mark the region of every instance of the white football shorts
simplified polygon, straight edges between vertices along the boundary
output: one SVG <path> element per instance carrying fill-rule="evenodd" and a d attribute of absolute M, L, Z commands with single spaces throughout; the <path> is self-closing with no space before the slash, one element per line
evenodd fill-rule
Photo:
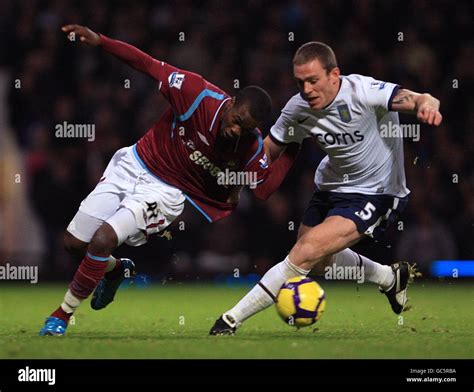
<path fill-rule="evenodd" d="M 105 222 L 111 225 L 118 237 L 118 245 L 124 242 L 133 246 L 138 246 L 147 242 L 148 236 L 162 231 L 174 221 L 182 212 L 184 208 L 185 197 L 182 191 L 161 181 L 147 170 L 136 153 L 135 145 L 118 150 L 113 156 L 96 188 L 82 201 L 78 211 L 70 223 L 67 229 L 70 233 L 83 242 L 89 243 L 97 229 Z"/>

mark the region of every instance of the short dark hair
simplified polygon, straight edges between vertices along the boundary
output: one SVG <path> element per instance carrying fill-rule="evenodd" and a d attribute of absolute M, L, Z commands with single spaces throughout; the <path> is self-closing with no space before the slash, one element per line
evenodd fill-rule
<path fill-rule="evenodd" d="M 250 116 L 255 120 L 260 123 L 267 120 L 271 113 L 272 107 L 272 101 L 270 95 L 263 89 L 257 86 L 248 86 L 240 90 L 236 95 L 235 106 L 248 105 Z"/>
<path fill-rule="evenodd" d="M 337 62 L 335 54 L 331 47 L 321 42 L 313 41 L 304 44 L 297 50 L 294 56 L 293 61 L 293 65 L 302 65 L 307 63 L 310 61 L 317 59 L 321 64 L 326 71 L 326 72 L 330 72 L 333 68 L 337 67 Z"/>

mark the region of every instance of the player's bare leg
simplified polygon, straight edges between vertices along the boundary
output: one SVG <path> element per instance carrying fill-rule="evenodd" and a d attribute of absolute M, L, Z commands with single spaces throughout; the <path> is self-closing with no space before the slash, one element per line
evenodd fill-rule
<path fill-rule="evenodd" d="M 298 241 L 291 251 L 289 257 L 292 262 L 301 268 L 308 270 L 314 270 L 315 273 L 321 275 L 325 273 L 328 267 L 336 266 L 349 267 L 356 267 L 362 275 L 363 280 L 375 283 L 385 289 L 387 289 L 393 285 L 394 279 L 394 275 L 392 270 L 389 266 L 385 266 L 375 262 L 353 251 L 348 248 L 363 238 L 363 234 L 358 233 L 355 223 L 351 220 L 338 216 L 330 216 L 320 225 L 311 228 L 304 226 L 300 229 Z M 337 251 L 332 252 L 333 248 Z"/>
<path fill-rule="evenodd" d="M 398 281 L 401 286 L 396 288 L 400 292 L 400 287 L 405 291 L 408 279 L 408 265 L 402 267 L 396 266 L 394 270 L 391 266 L 384 266 L 354 252 L 347 248 L 358 242 L 364 236 L 358 232 L 355 224 L 352 220 L 339 216 L 330 216 L 322 223 L 312 228 L 306 227 L 300 228 L 298 241 L 284 260 L 270 269 L 261 280 L 239 303 L 217 320 L 210 332 L 212 335 L 223 334 L 233 334 L 238 326 L 249 317 L 273 304 L 280 287 L 287 279 L 301 275 L 307 275 L 312 268 L 321 273 L 328 264 L 334 263 L 339 266 L 350 266 L 363 267 L 364 279 L 378 284 L 388 294 L 392 285 L 395 289 L 395 279 L 398 273 Z M 392 308 L 397 314 L 404 309 L 394 308 L 395 304 L 391 300 Z M 397 294 L 394 289 L 389 300 Z"/>
<path fill-rule="evenodd" d="M 68 231 L 65 231 L 63 240 L 64 248 L 68 253 L 74 261 L 80 262 L 84 258 L 87 251 L 87 248 L 89 244 L 88 242 L 81 241 Z"/>
<path fill-rule="evenodd" d="M 404 310 L 407 302 L 406 291 L 408 283 L 414 278 L 417 273 L 414 267 L 405 262 L 395 263 L 390 266 L 382 265 L 364 256 L 359 254 L 348 248 L 334 254 L 323 257 L 311 270 L 318 275 L 326 275 L 327 272 L 334 267 L 347 267 L 358 271 L 353 277 L 361 283 L 366 281 L 378 284 L 380 291 L 386 295 L 394 313 L 399 314 Z M 300 225 L 298 235 L 298 239 L 310 231 L 312 227 Z"/>
<path fill-rule="evenodd" d="M 64 335 L 68 322 L 74 311 L 78 308 L 82 301 L 88 297 L 94 290 L 99 282 L 103 279 L 108 267 L 111 254 L 118 245 L 118 239 L 114 230 L 108 223 L 104 223 L 95 233 L 87 246 L 85 254 L 77 270 L 66 294 L 63 302 L 60 307 L 53 312 L 46 322 L 39 335 Z M 75 250 L 76 256 L 84 248 L 83 243 L 74 240 L 70 237 L 66 235 L 66 246 L 69 247 L 74 245 L 78 246 Z"/>
<path fill-rule="evenodd" d="M 265 274 L 257 285 L 235 306 L 221 317 L 210 331 L 212 335 L 233 333 L 241 323 L 254 314 L 272 305 L 281 286 L 288 279 L 294 277 L 308 274 L 317 263 L 323 261 L 325 257 L 337 252 L 357 242 L 361 237 L 354 223 L 347 219 L 336 215 L 328 218 L 323 222 L 307 231 L 297 242 L 289 254 L 284 260 L 273 267 Z"/>
<path fill-rule="evenodd" d="M 85 257 L 89 243 L 80 240 L 68 231 L 66 231 L 64 235 L 64 247 L 74 261 L 78 263 Z M 120 269 L 122 260 L 126 259 L 117 259 L 111 254 L 107 263 L 106 272 L 107 273 L 114 271 L 118 271 Z"/>

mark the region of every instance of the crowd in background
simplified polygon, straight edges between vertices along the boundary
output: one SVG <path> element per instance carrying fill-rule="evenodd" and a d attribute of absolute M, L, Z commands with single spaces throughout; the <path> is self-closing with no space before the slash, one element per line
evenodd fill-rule
<path fill-rule="evenodd" d="M 405 163 L 408 187 L 412 191 L 407 209 L 381 243 L 367 241 L 359 246 L 361 251 L 388 264 L 400 257 L 426 266 L 435 259 L 472 259 L 474 252 L 473 232 L 474 216 L 473 168 L 474 144 L 474 102 L 470 97 L 474 87 L 474 42 L 472 38 L 472 11 L 470 3 L 417 1 L 411 2 L 361 0 L 347 1 L 276 1 L 272 0 L 236 1 L 146 1 L 136 2 L 92 0 L 74 1 L 1 1 L 0 17 L 0 67 L 8 69 L 12 78 L 9 94 L 9 118 L 27 169 L 30 199 L 40 223 L 47 251 L 40 257 L 53 276 L 67 277 L 76 267 L 62 249 L 62 235 L 82 200 L 95 186 L 110 158 L 117 149 L 135 143 L 161 115 L 168 103 L 160 96 L 156 83 L 99 49 L 68 41 L 60 29 L 63 24 L 76 23 L 138 47 L 156 58 L 200 74 L 232 95 L 237 91 L 235 85 L 259 84 L 271 94 L 274 107 L 272 119 L 263 129 L 265 135 L 288 99 L 297 92 L 292 75 L 291 57 L 300 45 L 311 40 L 323 41 L 334 48 L 342 74 L 358 73 L 393 82 L 418 92 L 429 92 L 440 100 L 444 122 L 439 128 L 421 125 L 421 140 L 405 140 Z M 284 258 L 294 242 L 301 217 L 314 189 L 314 171 L 323 154 L 312 141 L 306 141 L 299 158 L 280 190 L 264 203 L 256 201 L 249 192 L 244 192 L 237 212 L 229 218 L 211 226 L 189 205 L 171 228 L 173 239 L 156 238 L 142 248 L 121 247 L 116 254 L 136 258 L 143 272 L 178 278 L 198 278 L 234 273 L 236 267 L 242 273 L 260 273 Z M 65 122 L 95 125 L 95 140 L 55 138 L 55 125 Z M 402 122 L 416 123 L 416 117 L 401 115 Z M 13 80 L 21 80 L 21 88 L 16 88 Z"/>

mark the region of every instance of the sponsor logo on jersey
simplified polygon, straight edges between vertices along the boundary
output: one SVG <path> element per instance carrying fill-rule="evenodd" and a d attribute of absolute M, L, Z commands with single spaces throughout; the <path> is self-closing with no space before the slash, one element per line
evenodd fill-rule
<path fill-rule="evenodd" d="M 351 120 L 351 115 L 347 104 L 343 104 L 343 105 L 336 106 L 338 111 L 341 119 L 344 123 L 349 123 Z"/>
<path fill-rule="evenodd" d="M 196 164 L 200 166 L 211 174 L 211 176 L 216 177 L 221 172 L 222 172 L 221 168 L 220 168 L 213 163 L 205 156 L 204 156 L 202 152 L 198 150 L 195 151 L 189 155 L 190 160 L 194 162 Z"/>
<path fill-rule="evenodd" d="M 315 133 L 314 135 L 319 143 L 323 146 L 345 145 L 352 144 L 362 141 L 364 139 L 364 135 L 358 130 L 353 133 L 353 134 L 346 132 L 339 133 L 335 134 L 327 132 L 323 133 Z"/>
<path fill-rule="evenodd" d="M 176 72 L 174 72 L 170 74 L 168 78 L 169 86 L 172 88 L 176 88 L 180 90 L 184 81 L 185 77 L 185 74 L 183 74 Z"/>
<path fill-rule="evenodd" d="M 386 83 L 387 82 L 377 81 L 373 81 L 375 82 L 371 82 L 370 88 L 372 89 L 376 89 L 381 90 L 385 87 Z"/>

